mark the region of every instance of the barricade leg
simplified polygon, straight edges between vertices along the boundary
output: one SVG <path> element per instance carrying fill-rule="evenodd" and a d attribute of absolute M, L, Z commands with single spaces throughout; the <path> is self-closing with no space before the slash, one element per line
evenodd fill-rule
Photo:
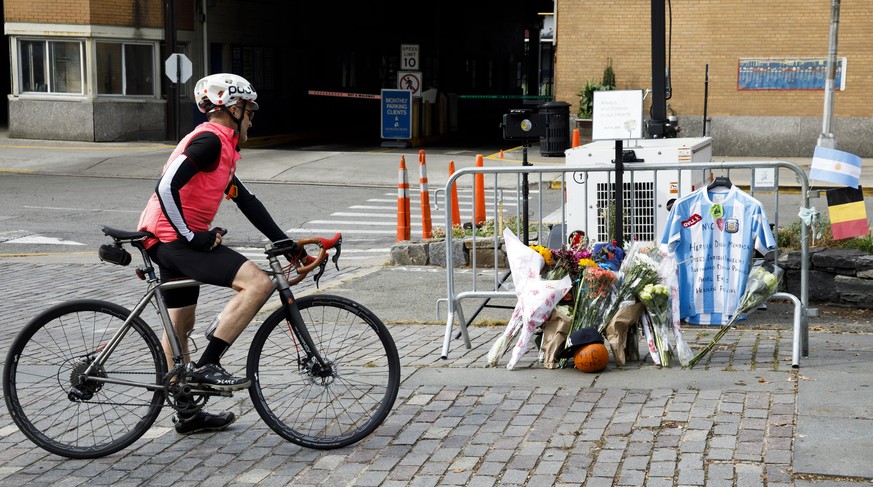
<path fill-rule="evenodd" d="M 773 294 L 772 298 L 781 299 L 788 299 L 792 301 L 794 305 L 793 341 L 792 346 L 792 368 L 799 368 L 799 363 L 802 345 L 800 344 L 806 331 L 802 329 L 802 317 L 805 311 L 801 302 L 797 297 L 788 293 L 778 292 Z"/>
<path fill-rule="evenodd" d="M 446 327 L 441 358 L 448 359 L 448 354 L 452 337 L 452 333 L 454 322 L 458 322 L 460 336 L 463 338 L 465 347 L 470 350 L 472 347 L 464 316 L 458 300 L 454 297 L 449 297 Z"/>

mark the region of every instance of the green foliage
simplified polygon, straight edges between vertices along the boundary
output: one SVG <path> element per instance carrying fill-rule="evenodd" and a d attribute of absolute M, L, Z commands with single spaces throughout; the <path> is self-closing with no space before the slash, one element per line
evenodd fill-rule
<path fill-rule="evenodd" d="M 616 229 L 615 220 L 616 204 L 615 200 L 610 200 L 606 208 L 600 208 L 600 217 L 605 221 L 607 230 L 607 242 L 611 242 L 616 240 Z M 622 219 L 623 229 L 623 234 L 625 237 L 631 234 L 631 230 L 628 211 L 627 207 L 623 207 L 623 215 Z"/>
<path fill-rule="evenodd" d="M 603 91 L 614 90 L 616 86 L 615 74 L 612 65 L 612 60 L 608 57 L 607 65 L 603 73 L 602 78 L 600 83 L 596 83 L 590 80 L 586 84 L 581 91 L 576 95 L 580 97 L 579 106 L 578 117 L 582 119 L 591 119 L 593 116 L 594 91 Z"/>
<path fill-rule="evenodd" d="M 820 226 L 822 234 L 813 240 L 811 229 L 809 237 L 810 247 L 821 247 L 851 249 L 855 249 L 870 253 L 873 253 L 873 234 L 845 239 L 835 240 L 832 233 L 829 219 L 827 215 L 822 215 Z M 801 221 L 798 219 L 780 228 L 777 235 L 777 244 L 780 249 L 789 250 L 796 250 L 801 248 Z"/>
<path fill-rule="evenodd" d="M 609 87 L 609 89 L 615 89 L 616 84 L 615 75 L 612 65 L 612 59 L 608 58 L 606 67 L 604 70 L 601 82 L 601 85 L 604 86 Z"/>
<path fill-rule="evenodd" d="M 611 89 L 599 83 L 595 83 L 589 80 L 581 91 L 576 95 L 580 97 L 579 106 L 578 117 L 584 119 L 591 119 L 593 116 L 594 91 L 603 91 Z"/>
<path fill-rule="evenodd" d="M 475 228 L 475 233 L 477 237 L 493 237 L 499 230 L 494 219 L 486 219 L 481 225 Z M 452 228 L 452 238 L 458 238 L 469 237 L 473 235 L 473 230 L 469 225 L 465 228 L 461 225 L 454 225 Z M 512 216 L 506 219 L 503 223 L 503 228 L 509 228 L 514 232 L 520 227 L 520 223 L 517 217 Z M 432 232 L 433 238 L 445 238 L 447 230 L 443 227 L 434 227 Z M 528 233 L 535 233 L 539 230 L 536 222 L 528 222 Z"/>

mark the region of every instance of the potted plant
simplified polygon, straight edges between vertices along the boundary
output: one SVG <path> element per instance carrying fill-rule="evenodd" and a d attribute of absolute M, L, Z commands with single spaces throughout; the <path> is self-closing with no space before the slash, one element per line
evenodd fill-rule
<path fill-rule="evenodd" d="M 576 95 L 580 97 L 578 115 L 578 119 L 591 119 L 593 116 L 594 91 L 601 91 L 614 90 L 616 86 L 615 74 L 612 65 L 612 61 L 609 57 L 600 82 L 600 84 L 589 80 L 583 89 Z"/>
<path fill-rule="evenodd" d="M 612 66 L 612 59 L 608 58 L 606 67 L 604 70 L 601 81 L 598 83 L 591 80 L 588 80 L 583 88 L 577 95 L 579 98 L 579 105 L 577 115 L 577 128 L 580 128 L 585 135 L 590 138 L 593 113 L 594 92 L 599 91 L 614 90 L 616 85 L 615 76 Z"/>

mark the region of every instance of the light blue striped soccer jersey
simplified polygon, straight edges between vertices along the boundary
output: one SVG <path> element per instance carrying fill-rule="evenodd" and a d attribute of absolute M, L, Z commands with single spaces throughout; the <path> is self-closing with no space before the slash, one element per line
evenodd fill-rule
<path fill-rule="evenodd" d="M 680 317 L 691 324 L 725 324 L 736 310 L 740 296 L 744 292 L 755 249 L 764 254 L 777 246 L 763 207 L 759 201 L 736 187 L 729 188 L 716 188 L 711 191 L 703 187 L 677 200 L 669 215 L 661 241 L 675 254 L 677 264 L 680 300 Z"/>

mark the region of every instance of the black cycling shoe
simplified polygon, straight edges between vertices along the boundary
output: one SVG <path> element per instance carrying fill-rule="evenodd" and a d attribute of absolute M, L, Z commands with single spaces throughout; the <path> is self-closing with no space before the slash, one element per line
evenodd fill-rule
<path fill-rule="evenodd" d="M 191 364 L 187 371 L 187 382 L 191 385 L 208 387 L 214 389 L 222 391 L 233 391 L 248 388 L 251 381 L 247 378 L 234 377 L 224 369 L 221 365 L 209 363 L 198 367 Z"/>
<path fill-rule="evenodd" d="M 189 417 L 182 417 L 176 413 L 172 419 L 175 424 L 175 429 L 177 433 L 185 435 L 206 431 L 218 431 L 224 429 L 235 421 L 235 415 L 231 412 L 226 412 L 218 414 L 212 414 L 204 411 L 200 411 Z"/>

